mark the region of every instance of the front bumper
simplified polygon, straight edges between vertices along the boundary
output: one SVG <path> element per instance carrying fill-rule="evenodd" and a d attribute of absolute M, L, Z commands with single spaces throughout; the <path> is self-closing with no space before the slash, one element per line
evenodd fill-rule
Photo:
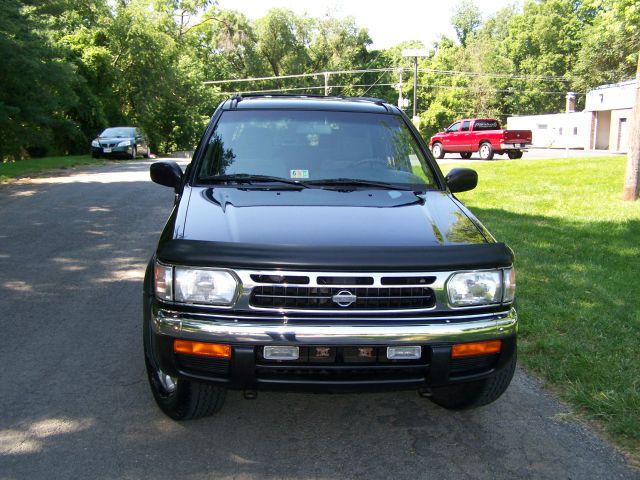
<path fill-rule="evenodd" d="M 132 154 L 133 147 L 131 146 L 115 147 L 111 147 L 109 152 L 104 152 L 103 147 L 96 147 L 92 146 L 91 149 L 92 154 L 107 157 L 117 157 L 128 156 Z"/>
<path fill-rule="evenodd" d="M 394 326 L 388 323 L 381 325 L 344 325 L 327 321 L 310 324 L 282 324 L 249 322 L 229 319 L 220 321 L 219 317 L 200 314 L 189 314 L 167 310 L 154 305 L 152 309 L 153 326 L 155 333 L 178 338 L 217 343 L 260 345 L 274 344 L 281 345 L 355 345 L 359 344 L 388 345 L 442 342 L 460 343 L 496 339 L 517 334 L 517 314 L 514 308 L 507 312 L 453 318 L 441 317 L 425 318 L 423 324 L 403 323 L 399 319 Z"/>
<path fill-rule="evenodd" d="M 168 374 L 182 378 L 219 384 L 234 389 L 273 389 L 327 391 L 378 390 L 416 388 L 424 388 L 486 378 L 506 364 L 516 353 L 517 314 L 515 310 L 464 317 L 431 317 L 409 323 L 398 319 L 376 324 L 346 324 L 329 320 L 290 324 L 267 322 L 254 319 L 248 321 L 228 316 L 178 312 L 165 309 L 152 302 L 149 309 L 155 355 L 162 369 Z M 364 346 L 383 353 L 385 347 L 392 345 L 420 345 L 424 353 L 420 360 L 409 362 L 399 362 L 384 360 L 380 357 L 372 363 L 352 364 L 339 361 L 343 351 Z M 267 345 L 292 345 L 300 347 L 300 351 L 310 351 L 317 347 L 329 347 L 337 351 L 337 360 L 330 365 L 305 362 L 268 362 L 261 358 L 262 347 Z M 176 338 L 232 345 L 231 360 L 211 359 L 174 354 L 173 342 Z M 458 360 L 450 358 L 452 344 L 495 339 L 502 339 L 502 351 L 497 355 Z"/>

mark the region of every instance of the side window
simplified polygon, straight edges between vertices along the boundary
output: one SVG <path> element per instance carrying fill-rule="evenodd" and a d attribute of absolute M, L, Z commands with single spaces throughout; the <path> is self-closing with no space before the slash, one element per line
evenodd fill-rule
<path fill-rule="evenodd" d="M 470 121 L 465 121 L 462 123 L 462 127 L 460 131 L 469 131 L 470 125 Z"/>
<path fill-rule="evenodd" d="M 457 132 L 460 130 L 461 122 L 457 122 L 453 124 L 446 130 L 449 132 Z"/>
<path fill-rule="evenodd" d="M 501 129 L 499 123 L 495 120 L 490 119 L 488 120 L 476 120 L 474 124 L 473 130 L 476 131 L 497 130 Z"/>

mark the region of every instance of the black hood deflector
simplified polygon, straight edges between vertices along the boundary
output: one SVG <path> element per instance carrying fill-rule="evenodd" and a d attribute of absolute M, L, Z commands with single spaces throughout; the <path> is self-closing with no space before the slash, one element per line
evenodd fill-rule
<path fill-rule="evenodd" d="M 363 247 L 343 246 L 268 245 L 228 242 L 212 242 L 196 240 L 168 240 L 160 244 L 156 254 L 159 261 L 172 264 L 232 268 L 325 271 L 365 272 L 400 271 L 436 271 L 482 269 L 512 266 L 513 251 L 503 243 L 489 243 L 462 245 L 432 246 L 404 246 L 396 248 L 368 246 Z"/>

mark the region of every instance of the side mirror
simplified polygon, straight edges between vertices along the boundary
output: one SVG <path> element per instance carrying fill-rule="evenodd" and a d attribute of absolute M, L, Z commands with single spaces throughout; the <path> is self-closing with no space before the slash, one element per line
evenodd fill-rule
<path fill-rule="evenodd" d="M 453 193 L 468 191 L 473 189 L 477 186 L 478 180 L 478 175 L 475 170 L 466 168 L 454 168 L 446 175 L 445 180 L 450 191 Z"/>
<path fill-rule="evenodd" d="M 183 172 L 175 161 L 159 161 L 153 163 L 150 167 L 150 176 L 152 181 L 161 185 L 174 188 L 177 193 L 182 183 Z"/>

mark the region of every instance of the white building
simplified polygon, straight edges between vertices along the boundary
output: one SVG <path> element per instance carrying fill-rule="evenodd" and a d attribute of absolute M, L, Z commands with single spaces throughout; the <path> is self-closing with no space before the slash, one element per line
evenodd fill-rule
<path fill-rule="evenodd" d="M 586 150 L 607 150 L 626 153 L 628 146 L 629 125 L 635 96 L 636 80 L 609 85 L 604 85 L 588 91 L 586 95 L 585 108 L 584 112 L 573 112 L 574 98 L 569 93 L 566 113 L 509 117 L 507 124 L 509 129 L 528 129 L 533 131 L 533 147 L 556 148 L 582 148 Z"/>

